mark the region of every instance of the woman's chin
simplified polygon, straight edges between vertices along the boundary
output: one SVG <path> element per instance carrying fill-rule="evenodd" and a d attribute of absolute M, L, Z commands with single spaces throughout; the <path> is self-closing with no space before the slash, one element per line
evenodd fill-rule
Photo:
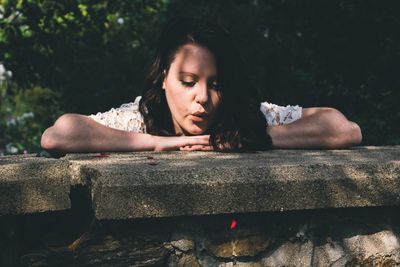
<path fill-rule="evenodd" d="M 199 126 L 192 124 L 194 125 L 192 125 L 186 129 L 185 130 L 186 134 L 189 135 L 201 135 L 205 134 L 205 133 L 207 130 L 207 128 L 203 127 L 199 127 Z"/>

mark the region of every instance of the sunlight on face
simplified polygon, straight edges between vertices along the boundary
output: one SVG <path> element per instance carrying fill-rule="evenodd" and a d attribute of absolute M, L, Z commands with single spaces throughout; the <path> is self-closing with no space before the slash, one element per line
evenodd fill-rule
<path fill-rule="evenodd" d="M 217 71 L 215 59 L 212 53 L 207 48 L 192 44 L 188 44 L 181 47 L 175 55 L 175 58 L 170 67 L 163 83 L 163 88 L 165 92 L 168 105 L 171 112 L 176 134 L 193 135 L 203 134 L 208 130 L 214 119 L 220 102 L 220 96 L 217 90 Z"/>

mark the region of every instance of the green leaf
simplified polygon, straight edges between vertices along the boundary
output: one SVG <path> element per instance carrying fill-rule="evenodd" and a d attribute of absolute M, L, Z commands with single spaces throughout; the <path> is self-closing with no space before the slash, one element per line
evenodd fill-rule
<path fill-rule="evenodd" d="M 29 38 L 32 37 L 33 33 L 28 25 L 22 25 L 20 26 L 19 27 L 19 28 L 23 37 L 25 38 Z"/>
<path fill-rule="evenodd" d="M 86 17 L 88 14 L 87 10 L 87 6 L 83 4 L 79 4 L 78 7 L 83 17 Z"/>

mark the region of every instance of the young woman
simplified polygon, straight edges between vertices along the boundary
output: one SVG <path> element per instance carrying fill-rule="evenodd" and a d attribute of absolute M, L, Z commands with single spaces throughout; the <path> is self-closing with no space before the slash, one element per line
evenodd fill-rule
<path fill-rule="evenodd" d="M 160 38 L 156 55 L 145 84 L 142 97 L 137 97 L 135 101 L 104 113 L 88 116 L 73 114 L 65 114 L 43 133 L 41 144 L 43 148 L 55 154 L 62 154 L 74 152 L 135 151 L 151 150 L 155 151 L 170 150 L 183 150 L 187 151 L 202 150 L 232 151 L 263 150 L 271 148 L 344 148 L 361 143 L 361 130 L 357 124 L 346 119 L 343 114 L 333 108 L 302 108 L 298 106 L 281 107 L 261 101 L 256 91 L 252 86 L 243 67 L 243 62 L 228 33 L 219 25 L 203 20 L 183 18 L 177 18 L 167 24 Z"/>

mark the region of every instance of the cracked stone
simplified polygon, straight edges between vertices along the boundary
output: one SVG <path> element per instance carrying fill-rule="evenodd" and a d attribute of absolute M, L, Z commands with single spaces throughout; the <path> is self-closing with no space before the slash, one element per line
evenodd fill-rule
<path fill-rule="evenodd" d="M 256 231 L 246 230 L 239 230 L 231 235 L 225 234 L 215 235 L 207 239 L 205 243 L 205 249 L 216 257 L 221 258 L 251 257 L 253 257 L 264 251 L 268 248 L 271 243 L 271 239 L 265 236 L 265 234 Z"/>

